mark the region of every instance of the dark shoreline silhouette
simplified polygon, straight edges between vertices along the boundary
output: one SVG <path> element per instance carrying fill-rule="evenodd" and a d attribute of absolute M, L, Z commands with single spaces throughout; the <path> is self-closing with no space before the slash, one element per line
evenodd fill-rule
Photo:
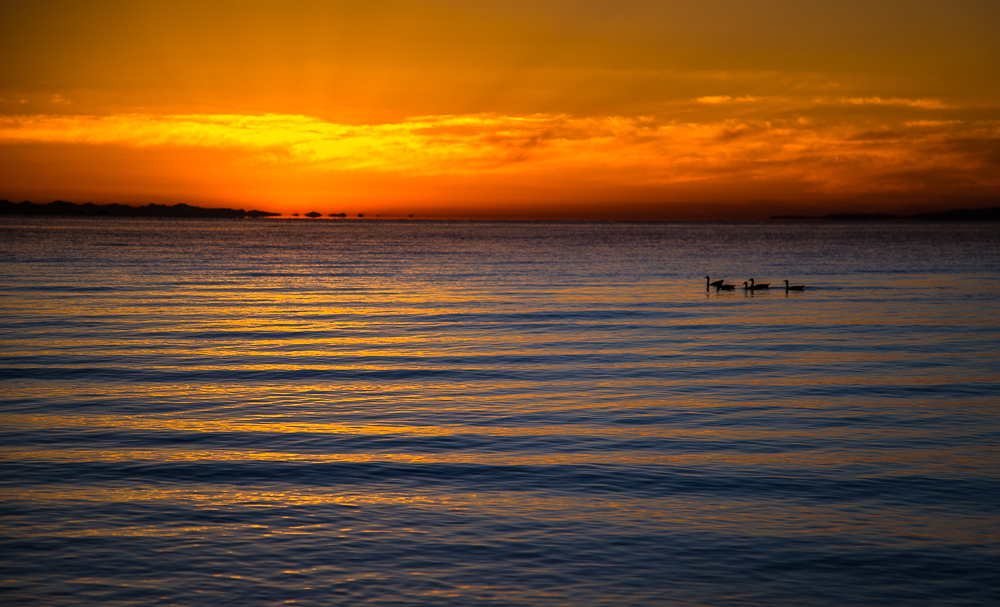
<path fill-rule="evenodd" d="M 894 221 L 898 220 L 919 221 L 1000 221 L 1000 206 L 982 209 L 957 209 L 940 212 L 922 213 L 907 215 L 900 215 L 880 213 L 838 213 L 819 216 L 799 215 L 775 215 L 770 219 L 781 220 L 816 220 L 839 221 Z"/>
<path fill-rule="evenodd" d="M 37 204 L 27 201 L 16 203 L 0 199 L 0 215 L 84 216 L 153 217 L 188 218 L 254 218 L 279 216 L 281 214 L 257 210 L 246 211 L 242 209 L 218 208 L 203 208 L 180 203 L 172 206 L 155 204 L 150 204 L 143 206 L 133 206 L 114 203 L 103 205 L 91 203 L 78 204 L 66 201 L 58 200 L 48 204 Z"/>
<path fill-rule="evenodd" d="M 59 200 L 46 204 L 36 204 L 29 201 L 14 203 L 7 200 L 0 200 L 0 215 L 57 216 L 161 217 L 168 218 L 249 218 L 278 217 L 282 214 L 267 211 L 224 208 L 204 208 L 181 203 L 170 206 L 150 203 L 144 206 L 134 206 L 115 203 L 103 205 L 88 203 L 80 204 Z M 1000 206 L 982 209 L 957 209 L 939 212 L 899 215 L 883 213 L 838 213 L 823 215 L 772 215 L 770 220 L 840 221 L 861 222 L 902 221 L 1000 221 Z M 427 217 L 424 221 L 496 221 L 488 220 L 432 219 Z M 347 218 L 347 213 L 331 214 L 330 218 Z M 311 218 L 318 218 L 323 216 L 315 211 L 305 215 Z M 536 222 L 540 220 L 515 220 L 507 219 L 499 221 L 526 222 Z M 363 218 L 364 214 L 358 214 L 358 218 Z"/>

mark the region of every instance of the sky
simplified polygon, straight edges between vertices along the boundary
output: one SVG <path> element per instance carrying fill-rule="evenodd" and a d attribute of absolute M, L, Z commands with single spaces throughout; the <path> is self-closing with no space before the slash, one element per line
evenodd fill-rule
<path fill-rule="evenodd" d="M 696 2 L 637 0 L 285 1 L 6 1 L 0 7 L 0 197 L 10 200 L 190 204 L 300 213 L 506 219 L 721 220 L 758 219 L 775 214 L 822 214 L 832 212 L 915 212 L 1000 205 L 1000 3 L 993 0 L 703 0 Z"/>

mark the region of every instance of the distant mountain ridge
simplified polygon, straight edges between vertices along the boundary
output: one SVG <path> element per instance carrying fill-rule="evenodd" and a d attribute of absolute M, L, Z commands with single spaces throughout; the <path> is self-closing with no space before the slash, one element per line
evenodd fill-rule
<path fill-rule="evenodd" d="M 907 215 L 900 215 L 880 213 L 841 213 L 818 216 L 794 215 L 772 216 L 771 219 L 797 219 L 843 221 L 880 221 L 903 220 L 932 221 L 1000 221 L 1000 206 L 982 209 L 956 209 L 942 212 L 922 213 Z"/>
<path fill-rule="evenodd" d="M 78 204 L 71 202 L 59 200 L 46 204 L 37 204 L 27 201 L 16 203 L 0 199 L 0 215 L 44 215 L 51 216 L 96 215 L 134 217 L 168 217 L 183 218 L 198 217 L 221 218 L 254 218 L 280 216 L 280 213 L 256 210 L 246 211 L 242 209 L 220 208 L 204 208 L 181 203 L 172 206 L 155 204 L 150 204 L 143 206 L 132 206 L 115 203 L 103 205 L 91 203 Z"/>

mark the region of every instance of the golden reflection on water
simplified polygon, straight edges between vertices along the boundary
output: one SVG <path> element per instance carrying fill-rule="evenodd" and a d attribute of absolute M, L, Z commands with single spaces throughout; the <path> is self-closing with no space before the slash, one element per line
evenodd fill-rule
<path fill-rule="evenodd" d="M 965 513 L 947 516 L 930 507 L 925 511 L 910 509 L 903 515 L 892 507 L 859 517 L 852 502 L 826 504 L 773 501 L 761 503 L 691 497 L 682 493 L 668 497 L 646 498 L 611 494 L 543 495 L 536 492 L 386 491 L 321 487 L 276 491 L 263 487 L 245 488 L 212 483 L 175 487 L 136 483 L 128 487 L 52 486 L 29 489 L 17 488 L 5 493 L 7 499 L 36 505 L 70 503 L 99 505 L 168 503 L 171 508 L 184 507 L 200 509 L 253 508 L 283 509 L 307 506 L 357 508 L 409 508 L 446 509 L 454 513 L 473 512 L 502 521 L 514 515 L 555 522 L 587 522 L 598 520 L 604 524 L 633 526 L 654 530 L 687 529 L 765 537 L 796 536 L 862 537 L 876 530 L 899 544 L 947 539 L 964 543 L 995 542 L 1000 539 L 992 514 Z M 337 521 L 289 528 L 253 523 L 220 522 L 204 525 L 165 526 L 154 524 L 122 527 L 111 521 L 90 521 L 86 528 L 67 527 L 62 521 L 7 528 L 12 537 L 164 536 L 213 533 L 255 528 L 263 533 L 299 533 L 308 527 L 329 542 L 352 535 L 381 532 L 427 534 L 427 530 L 399 526 L 390 517 L 384 526 L 339 526 Z M 772 507 L 781 507 L 783 516 L 775 518 Z"/>
<path fill-rule="evenodd" d="M 819 430 L 795 430 L 764 428 L 740 429 L 725 428 L 682 428 L 666 426 L 613 427 L 584 424 L 575 425 L 479 426 L 454 424 L 444 425 L 414 425 L 322 423 L 287 421 L 282 415 L 259 416 L 254 420 L 227 420 L 180 419 L 157 416 L 17 415 L 0 416 L 0 425 L 7 428 L 53 430 L 59 428 L 113 428 L 170 431 L 198 433 L 203 432 L 249 433 L 253 432 L 347 434 L 363 436 L 392 435 L 445 436 L 466 434 L 506 436 L 550 436 L 554 435 L 612 437 L 620 439 L 647 437 L 672 438 L 703 437 L 719 438 L 723 440 L 792 438 L 796 436 L 807 436 L 811 438 L 842 438 L 856 432 L 848 428 L 836 427 Z M 894 436 L 907 436 L 906 430 L 894 430 Z"/>
<path fill-rule="evenodd" d="M 674 466 L 680 468 L 728 464 L 754 467 L 759 470 L 771 467 L 791 471 L 831 467 L 900 464 L 902 468 L 896 472 L 881 472 L 878 477 L 904 476 L 912 473 L 911 467 L 919 467 L 923 473 L 952 471 L 955 466 L 988 466 L 996 461 L 996 454 L 964 454 L 953 456 L 897 449 L 892 455 L 859 449 L 848 455 L 826 452 L 786 453 L 681 452 L 676 454 L 608 450 L 584 453 L 510 454 L 483 452 L 411 453 L 373 452 L 328 454 L 220 449 L 192 449 L 179 447 L 175 449 L 65 449 L 51 450 L 8 448 L 0 450 L 0 460 L 34 462 L 122 462 L 141 463 L 192 462 L 357 463 L 375 462 L 409 464 L 472 464 L 491 466 L 623 465 L 630 466 Z"/>
<path fill-rule="evenodd" d="M 85 525 L 40 519 L 8 529 L 12 537 L 208 537 L 308 535 L 330 543 L 364 534 L 431 534 L 435 528 L 407 528 L 385 511 L 406 509 L 473 514 L 481 521 L 507 521 L 515 515 L 559 529 L 570 523 L 665 533 L 678 529 L 767 541 L 776 536 L 859 542 L 876 534 L 883 545 L 915 547 L 945 539 L 969 546 L 1000 540 L 993 515 L 971 508 L 957 515 L 936 505 L 892 504 L 892 481 L 914 478 L 952 479 L 962 470 L 983 474 L 1000 462 L 1000 445 L 967 449 L 972 431 L 960 418 L 995 419 L 993 399 L 877 398 L 867 388 L 997 381 L 989 350 L 952 351 L 944 365 L 937 344 L 976 338 L 975 332 L 895 331 L 870 342 L 857 328 L 880 324 L 906 328 L 995 322 L 988 313 L 959 298 L 951 316 L 866 300 L 864 289 L 828 289 L 802 293 L 706 294 L 678 280 L 520 289 L 513 305 L 493 286 L 398 284 L 390 277 L 352 279 L 364 289 L 335 291 L 337 280 L 311 276 L 293 280 L 248 279 L 248 283 L 66 298 L 11 296 L 0 303 L 11 315 L 80 321 L 76 328 L 50 328 L 3 342 L 6 354 L 28 369 L 34 356 L 60 358 L 44 381 L 12 379 L 3 385 L 12 408 L 0 417 L 0 428 L 25 435 L 25 446 L 0 446 L 0 461 L 28 470 L 93 465 L 92 480 L 5 487 L 4 500 L 34 507 L 88 505 L 96 513 Z M 488 489 L 512 485 L 450 478 L 448 466 L 477 467 L 502 479 L 510 467 L 553 468 L 520 471 L 540 478 L 573 467 L 613 478 L 618 470 L 662 479 L 657 490 L 604 491 L 554 482 L 551 492 L 534 476 L 514 491 Z M 315 506 L 325 524 L 288 526 L 233 521 L 119 524 L 115 514 L 136 505 L 231 512 Z M 447 371 L 447 379 L 380 379 L 379 371 Z M 106 365 L 105 375 L 63 382 L 59 372 Z M 375 512 L 352 527 L 321 508 Z M 785 387 L 838 388 L 798 399 L 779 390 Z M 878 484 L 876 501 L 851 495 L 855 483 Z M 833 489 L 817 499 L 795 487 L 827 481 Z M 933 288 L 925 281 L 888 278 L 898 290 Z M 941 428 L 928 422 L 947 408 L 953 424 Z M 420 484 L 431 463 L 441 485 Z M 108 378 L 122 368 L 136 377 Z M 175 381 L 188 372 L 205 380 Z M 716 487 L 738 477 L 741 487 Z M 338 483 L 341 468 L 354 484 Z M 285 435 L 271 443 L 264 434 Z"/>

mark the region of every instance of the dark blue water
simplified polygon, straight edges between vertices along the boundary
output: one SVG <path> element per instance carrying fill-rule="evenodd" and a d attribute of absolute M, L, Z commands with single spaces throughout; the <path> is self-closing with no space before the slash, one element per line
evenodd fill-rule
<path fill-rule="evenodd" d="M 0 225 L 0 594 L 3 604 L 90 605 L 995 605 L 1000 594 L 1000 228 L 973 224 L 602 224 L 153 220 L 3 218 Z M 705 274 L 740 284 L 750 276 L 773 287 L 756 293 L 705 291 Z M 787 294 L 784 278 L 813 288 Z"/>

